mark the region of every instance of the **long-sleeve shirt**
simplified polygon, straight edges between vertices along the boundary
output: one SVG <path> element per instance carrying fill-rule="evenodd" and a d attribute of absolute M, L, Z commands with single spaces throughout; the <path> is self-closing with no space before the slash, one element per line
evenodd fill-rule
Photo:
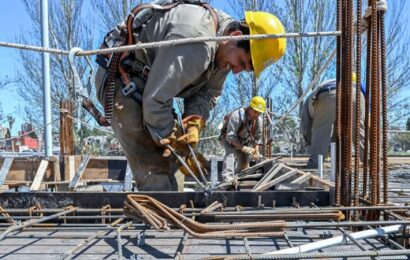
<path fill-rule="evenodd" d="M 261 145 L 262 129 L 262 118 L 258 117 L 256 124 L 256 128 L 253 136 L 251 135 L 252 131 L 253 121 L 248 119 L 247 118 L 246 113 L 244 107 L 234 111 L 230 115 L 229 120 L 225 123 L 227 124 L 226 129 L 226 140 L 228 143 L 237 142 L 243 145 Z"/>
<path fill-rule="evenodd" d="M 173 97 L 179 97 L 184 98 L 184 115 L 198 115 L 207 120 L 210 112 L 214 107 L 218 98 L 221 94 L 224 83 L 229 70 L 218 68 L 215 63 L 215 58 L 218 42 L 202 42 L 198 43 L 151 49 L 147 49 L 143 60 L 151 69 L 143 91 L 143 124 L 153 138 L 157 139 L 153 131 L 164 137 L 171 133 L 175 123 L 172 113 Z M 214 22 L 209 11 L 201 6 L 185 4 L 181 4 L 167 12 L 155 11 L 154 15 L 143 28 L 138 37 L 141 42 L 149 42 L 171 40 L 192 37 L 211 36 L 222 35 L 228 24 L 234 20 L 222 11 L 216 10 L 218 18 L 218 28 L 216 32 Z"/>

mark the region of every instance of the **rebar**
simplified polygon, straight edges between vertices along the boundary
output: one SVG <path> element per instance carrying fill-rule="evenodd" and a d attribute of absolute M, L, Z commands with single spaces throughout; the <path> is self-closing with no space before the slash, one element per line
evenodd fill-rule
<path fill-rule="evenodd" d="M 340 130 L 341 116 L 341 73 L 341 36 L 337 36 L 336 41 L 337 46 L 336 49 L 337 54 L 336 57 L 336 85 L 337 83 L 336 92 L 336 119 L 335 126 L 336 148 L 336 164 L 335 185 L 335 203 L 338 207 L 340 204 L 340 173 L 340 138 L 341 134 Z M 337 0 L 337 30 L 341 32 L 341 23 L 342 15 L 341 17 L 342 9 L 342 0 Z"/>
<path fill-rule="evenodd" d="M 363 178 L 362 197 L 366 197 L 368 192 L 369 168 L 368 170 L 369 162 L 368 158 L 369 156 L 369 141 L 370 137 L 369 124 L 369 116 L 370 118 L 369 110 L 370 104 L 371 82 L 371 61 L 372 49 L 370 48 L 371 44 L 371 33 L 372 35 L 371 17 L 368 18 L 367 40 L 366 69 L 366 82 L 365 105 L 365 110 L 364 129 L 365 133 L 364 148 L 363 174 Z"/>
<path fill-rule="evenodd" d="M 292 254 L 270 255 L 259 255 L 253 254 L 252 257 L 244 255 L 240 256 L 232 256 L 210 257 L 205 259 L 214 259 L 212 260 L 221 259 L 250 259 L 254 260 L 261 259 L 312 259 L 337 258 L 364 257 L 372 257 L 372 258 L 380 256 L 389 256 L 389 259 L 404 259 L 400 256 L 406 256 L 410 255 L 410 250 L 370 250 L 368 251 L 344 251 L 338 252 L 300 253 Z"/>
<path fill-rule="evenodd" d="M 356 31 L 356 84 L 356 95 L 355 118 L 355 138 L 354 142 L 355 150 L 354 167 L 355 165 L 354 172 L 353 205 L 358 207 L 359 203 L 359 186 L 360 164 L 360 142 L 361 120 L 361 53 L 362 49 L 361 42 L 361 22 L 357 22 Z M 362 0 L 357 0 L 357 4 L 356 11 L 357 12 L 356 21 L 361 21 Z M 358 212 L 355 212 L 354 217 L 355 221 L 359 220 L 359 216 Z"/>
<path fill-rule="evenodd" d="M 353 122 L 352 118 L 353 114 L 352 101 L 352 81 L 353 49 L 353 1 L 344 1 L 342 12 L 342 70 L 341 93 L 341 127 L 342 125 L 341 134 L 341 191 L 343 195 L 341 201 L 342 204 L 346 206 L 351 204 L 352 194 L 351 195 L 352 167 L 351 159 L 352 157 L 352 126 Z"/>
<path fill-rule="evenodd" d="M 38 219 L 31 219 L 22 223 L 20 223 L 16 225 L 11 226 L 5 231 L 0 235 L 0 241 L 4 239 L 9 233 L 28 227 L 32 225 L 44 222 L 53 219 L 57 218 L 60 216 L 64 215 L 69 214 L 76 211 L 78 209 L 75 207 L 71 207 L 71 206 L 67 208 L 67 209 L 55 214 Z"/>
<path fill-rule="evenodd" d="M 378 158 L 379 142 L 379 119 L 378 121 L 379 115 L 379 95 L 378 66 L 378 54 L 377 47 L 378 49 L 377 18 L 377 12 L 375 11 L 377 7 L 377 0 L 371 0 L 372 13 L 371 20 L 371 26 L 372 30 L 371 39 L 371 46 L 372 50 L 371 61 L 371 116 L 370 128 L 371 132 L 370 153 L 370 165 L 371 187 L 370 201 L 372 205 L 376 205 L 378 200 L 377 196 L 379 187 L 378 182 L 379 156 Z M 374 219 L 375 215 L 371 218 Z"/>
<path fill-rule="evenodd" d="M 382 110 L 383 132 L 382 143 L 383 149 L 383 155 L 382 153 L 383 161 L 383 203 L 387 205 L 389 200 L 389 194 L 388 196 L 389 187 L 388 178 L 389 174 L 388 169 L 388 159 L 387 155 L 388 151 L 388 141 L 387 136 L 388 128 L 387 105 L 387 83 L 386 60 L 386 52 L 385 29 L 385 19 L 384 17 L 385 11 L 378 12 L 380 22 L 380 30 L 381 60 L 380 58 L 381 66 L 381 75 L 382 81 L 381 79 L 382 89 Z"/>
<path fill-rule="evenodd" d="M 285 221 L 271 221 L 246 223 L 224 224 L 202 224 L 179 213 L 156 200 L 146 195 L 128 195 L 124 208 L 124 213 L 131 218 L 137 218 L 151 225 L 158 231 L 163 231 L 171 229 L 169 224 L 173 224 L 181 228 L 192 236 L 198 238 L 218 238 L 241 237 L 274 237 L 283 236 L 283 229 L 285 225 Z"/>

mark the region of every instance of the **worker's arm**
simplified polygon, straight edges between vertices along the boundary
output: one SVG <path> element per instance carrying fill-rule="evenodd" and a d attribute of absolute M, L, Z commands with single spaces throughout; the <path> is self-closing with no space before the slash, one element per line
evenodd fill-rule
<path fill-rule="evenodd" d="M 214 76 L 207 82 L 205 84 L 201 89 L 192 96 L 184 99 L 184 116 L 197 115 L 201 116 L 205 122 L 209 118 L 210 112 L 215 106 L 218 98 L 222 94 L 223 85 L 226 79 L 227 71 L 222 70 L 218 70 Z"/>
<path fill-rule="evenodd" d="M 240 142 L 240 140 L 238 136 L 237 137 L 237 133 L 242 123 L 243 122 L 240 122 L 239 110 L 233 112 L 228 121 L 227 124 L 226 140 L 233 148 L 237 150 L 241 150 L 243 146 Z"/>
<path fill-rule="evenodd" d="M 160 48 L 151 69 L 151 71 L 144 90 L 143 99 L 143 116 L 144 124 L 154 140 L 158 141 L 158 138 L 154 132 L 158 133 L 162 137 L 168 136 L 172 133 L 175 123 L 172 113 L 173 98 L 181 91 L 201 75 L 207 68 L 210 62 L 210 52 L 207 43 L 196 43 L 194 44 Z M 168 40 L 182 37 L 178 36 L 173 36 L 166 39 Z"/>
<path fill-rule="evenodd" d="M 255 139 L 255 148 L 257 148 L 256 146 L 258 146 L 262 144 L 262 132 L 263 122 L 262 117 L 263 115 L 260 116 L 258 118 L 256 123 L 256 125 L 257 123 L 254 137 Z"/>

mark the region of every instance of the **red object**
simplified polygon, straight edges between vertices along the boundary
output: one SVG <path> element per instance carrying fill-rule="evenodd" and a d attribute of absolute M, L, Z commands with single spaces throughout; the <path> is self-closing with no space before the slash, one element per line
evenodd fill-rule
<path fill-rule="evenodd" d="M 33 149 L 38 150 L 39 146 L 38 144 L 38 140 L 35 138 L 30 137 L 26 136 L 23 137 L 19 139 L 21 147 L 22 146 L 26 146 L 30 149 Z"/>

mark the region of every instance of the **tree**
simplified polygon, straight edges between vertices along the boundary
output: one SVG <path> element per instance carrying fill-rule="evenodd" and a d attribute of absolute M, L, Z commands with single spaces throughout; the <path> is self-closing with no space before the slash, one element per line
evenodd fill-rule
<path fill-rule="evenodd" d="M 131 9 L 137 5 L 141 4 L 143 0 L 103 0 L 105 1 L 97 0 L 92 0 L 92 3 L 95 9 L 96 13 L 96 17 L 100 24 L 102 24 L 102 34 L 104 35 L 127 17 Z"/>
<path fill-rule="evenodd" d="M 92 35 L 89 24 L 82 16 L 83 0 L 60 0 L 56 1 L 51 1 L 49 7 L 49 27 L 50 47 L 60 49 L 68 50 L 74 47 L 80 47 L 84 49 L 91 49 L 92 45 Z M 21 50 L 19 53 L 19 62 L 21 65 L 17 73 L 21 78 L 19 84 L 18 93 L 26 103 L 26 118 L 32 118 L 37 125 L 42 123 L 43 99 L 41 66 L 42 62 L 40 53 Z M 68 98 L 73 100 L 75 95 L 73 81 L 72 73 L 70 69 L 67 57 L 62 55 L 50 55 L 51 77 L 51 91 L 52 117 L 55 118 L 59 115 L 59 101 L 63 98 Z M 32 22 L 31 29 L 21 33 L 19 42 L 41 45 L 40 41 L 41 37 L 40 0 L 33 1 L 23 0 L 26 11 Z M 81 76 L 85 77 L 86 67 L 85 60 L 78 57 L 76 65 Z"/>
<path fill-rule="evenodd" d="M 7 119 L 9 127 L 10 133 L 12 130 L 13 126 L 15 122 L 15 118 L 11 115 L 7 115 Z"/>
<path fill-rule="evenodd" d="M 2 105 L 0 102 L 0 127 L 4 119 L 4 115 Z"/>
<path fill-rule="evenodd" d="M 408 131 L 410 131 L 410 117 L 407 118 L 406 129 Z"/>
<path fill-rule="evenodd" d="M 410 114 L 410 97 L 407 91 L 410 85 L 410 60 L 409 51 L 410 51 L 408 43 L 410 38 L 406 25 L 405 5 L 407 1 L 402 0 L 398 1 L 389 1 L 389 9 L 386 14 L 388 23 L 386 21 L 386 37 L 387 75 L 388 97 L 388 112 L 389 124 L 393 126 L 398 125 L 402 126 L 405 124 L 405 120 Z"/>

